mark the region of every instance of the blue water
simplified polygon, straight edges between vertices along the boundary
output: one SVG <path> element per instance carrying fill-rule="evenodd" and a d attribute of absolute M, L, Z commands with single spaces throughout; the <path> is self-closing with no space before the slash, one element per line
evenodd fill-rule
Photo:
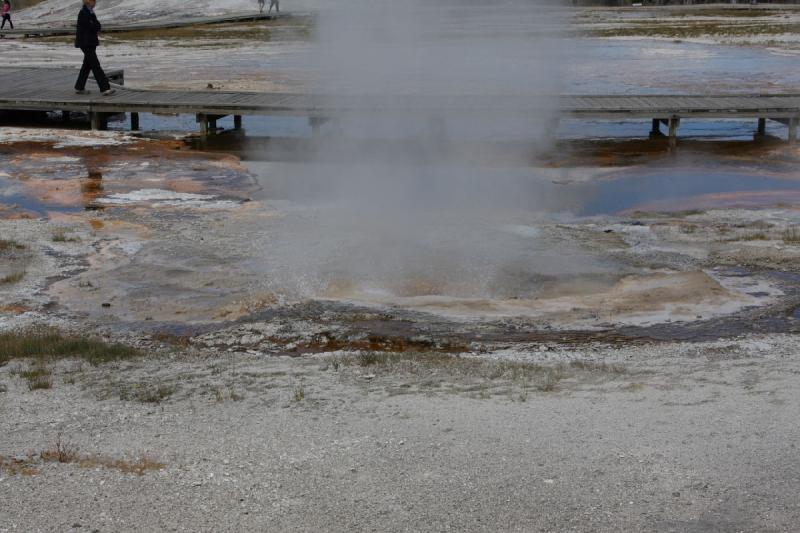
<path fill-rule="evenodd" d="M 586 198 L 586 202 L 579 207 L 578 213 L 584 215 L 593 215 L 618 212 L 656 201 L 677 201 L 711 193 L 780 190 L 800 191 L 800 181 L 772 178 L 751 174 L 699 168 L 687 170 L 675 169 L 666 169 L 650 171 L 642 170 L 634 171 L 613 179 L 575 185 L 579 197 Z"/>
<path fill-rule="evenodd" d="M 65 206 L 61 204 L 51 203 L 43 201 L 34 192 L 28 191 L 18 186 L 18 182 L 13 181 L 6 178 L 0 177 L 0 204 L 9 211 L 16 212 L 22 211 L 34 214 L 38 216 L 46 216 L 48 211 L 71 212 L 76 212 L 85 209 L 81 206 Z"/>

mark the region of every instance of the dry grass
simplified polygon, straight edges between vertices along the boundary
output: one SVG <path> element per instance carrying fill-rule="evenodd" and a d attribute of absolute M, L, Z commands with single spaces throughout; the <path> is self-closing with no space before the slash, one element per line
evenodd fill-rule
<path fill-rule="evenodd" d="M 155 332 L 151 337 L 153 340 L 176 347 L 185 348 L 191 345 L 191 336 L 185 335 L 178 335 L 168 332 Z"/>
<path fill-rule="evenodd" d="M 223 387 L 221 386 L 214 389 L 214 395 L 217 402 L 223 402 L 228 400 L 235 401 L 241 401 L 245 399 L 244 395 L 238 393 L 233 390 L 229 387 Z"/>
<path fill-rule="evenodd" d="M 0 455 L 0 473 L 5 473 L 12 476 L 20 475 L 23 476 L 31 476 L 37 474 L 38 470 L 33 465 L 35 459 L 30 456 L 25 456 L 25 458 L 8 458 Z"/>
<path fill-rule="evenodd" d="M 63 334 L 54 328 L 34 328 L 24 331 L 0 334 L 0 366 L 12 359 L 33 357 L 38 358 L 49 358 L 53 359 L 71 357 L 78 357 L 94 365 L 112 361 L 128 359 L 139 356 L 138 350 L 121 344 L 113 344 L 97 339 Z"/>
<path fill-rule="evenodd" d="M 790 227 L 783 232 L 782 237 L 784 243 L 791 244 L 796 244 L 800 243 L 800 228 L 796 227 Z"/>
<path fill-rule="evenodd" d="M 618 374 L 623 374 L 627 372 L 627 370 L 624 365 L 616 364 L 609 364 L 604 362 L 600 363 L 592 361 L 581 360 L 570 361 L 569 365 L 571 368 L 593 372 L 600 372 Z"/>
<path fill-rule="evenodd" d="M 740 236 L 738 240 L 745 241 L 765 241 L 770 240 L 770 236 L 763 232 L 759 231 L 757 232 L 747 233 Z"/>
<path fill-rule="evenodd" d="M 413 375 L 420 378 L 423 386 L 441 382 L 441 378 L 483 383 L 513 382 L 543 392 L 557 391 L 560 382 L 564 379 L 582 374 L 603 374 L 616 376 L 626 373 L 626 368 L 621 365 L 579 360 L 568 363 L 546 364 L 527 362 L 494 360 L 448 354 L 437 352 L 363 352 L 353 355 L 338 356 L 331 359 L 325 367 L 337 371 L 343 367 L 368 367 L 377 374 L 385 373 Z M 480 389 L 488 396 L 485 387 Z M 527 392 L 523 395 L 527 400 Z"/>
<path fill-rule="evenodd" d="M 52 389 L 52 371 L 47 364 L 45 360 L 38 360 L 27 370 L 20 372 L 20 376 L 24 378 L 28 383 L 28 387 L 31 391 L 35 390 L 48 389 Z"/>
<path fill-rule="evenodd" d="M 128 401 L 136 401 L 144 403 L 151 403 L 158 404 L 172 396 L 178 389 L 176 385 L 162 384 L 153 385 L 151 384 L 140 384 L 135 385 L 132 390 L 122 391 L 120 395 L 120 399 Z"/>
<path fill-rule="evenodd" d="M 23 279 L 26 273 L 23 271 L 17 271 L 19 272 L 14 272 L 5 276 L 0 277 L 0 285 L 17 283 Z"/>
<path fill-rule="evenodd" d="M 542 378 L 536 386 L 536 389 L 542 392 L 552 392 L 557 390 L 559 383 L 564 375 L 559 367 L 554 368 L 549 370 L 543 374 Z"/>
<path fill-rule="evenodd" d="M 155 471 L 163 469 L 165 465 L 146 455 L 123 459 L 109 457 L 97 454 L 81 454 L 79 448 L 73 444 L 63 441 L 59 434 L 53 446 L 39 453 L 39 459 L 43 462 L 71 463 L 76 464 L 83 468 L 96 468 L 101 467 L 142 476 L 149 471 Z M 35 461 L 35 456 L 28 456 L 31 462 Z"/>
<path fill-rule="evenodd" d="M 62 440 L 61 434 L 58 434 L 56 441 L 52 447 L 39 453 L 40 457 L 43 461 L 52 462 L 67 463 L 74 462 L 79 457 L 79 451 L 78 447 Z"/>
<path fill-rule="evenodd" d="M 79 239 L 73 236 L 67 235 L 67 229 L 59 228 L 53 231 L 52 241 L 61 243 L 70 242 L 79 242 Z"/>
<path fill-rule="evenodd" d="M 304 401 L 306 396 L 304 387 L 302 385 L 294 386 L 292 397 L 292 401 L 296 403 L 300 403 L 300 402 Z"/>
<path fill-rule="evenodd" d="M 0 239 L 0 252 L 12 250 L 20 250 L 25 249 L 25 245 L 10 240 Z"/>

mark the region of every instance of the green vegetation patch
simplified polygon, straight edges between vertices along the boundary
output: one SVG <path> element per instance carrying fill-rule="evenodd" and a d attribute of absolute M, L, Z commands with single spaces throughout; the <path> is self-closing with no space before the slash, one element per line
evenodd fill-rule
<path fill-rule="evenodd" d="M 4 276 L 0 276 L 0 285 L 17 283 L 23 279 L 26 273 L 21 271 L 19 272 L 15 272 Z"/>
<path fill-rule="evenodd" d="M 54 328 L 33 328 L 19 332 L 0 333 L 0 364 L 6 364 L 10 359 L 23 358 L 62 358 L 75 357 L 85 360 L 93 365 L 119 360 L 129 359 L 140 355 L 139 351 L 132 347 L 116 343 L 108 343 L 100 339 L 70 335 L 66 335 Z"/>
<path fill-rule="evenodd" d="M 0 252 L 12 250 L 20 250 L 25 249 L 25 245 L 10 240 L 0 239 Z"/>

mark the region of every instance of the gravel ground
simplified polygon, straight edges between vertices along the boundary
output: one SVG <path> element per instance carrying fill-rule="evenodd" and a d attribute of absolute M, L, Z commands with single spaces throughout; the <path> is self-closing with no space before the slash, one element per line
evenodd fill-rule
<path fill-rule="evenodd" d="M 0 451 L 6 465 L 0 472 L 0 531 L 270 530 L 293 531 L 344 530 L 373 531 L 795 531 L 799 513 L 800 472 L 796 459 L 799 372 L 796 337 L 775 335 L 699 344 L 656 344 L 634 348 L 584 347 L 579 355 L 591 357 L 598 366 L 567 369 L 553 390 L 496 373 L 482 376 L 466 358 L 442 365 L 360 365 L 332 355 L 296 359 L 243 354 L 176 353 L 94 367 L 64 360 L 53 370 L 53 389 L 30 391 L 18 373 L 27 363 L 15 360 L 0 369 Z M 144 455 L 160 465 L 139 475 L 90 461 L 61 463 L 39 459 L 38 452 L 52 448 L 59 437 L 64 447 L 77 447 L 79 456 L 131 461 Z M 160 401 L 148 401 L 136 391 L 158 384 L 168 391 Z M 561 347 L 550 350 L 549 361 L 565 360 L 576 355 Z M 25 473 L 11 471 L 12 464 L 29 466 Z M 536 357 L 521 350 L 514 358 Z M 598 363 L 614 363 L 613 372 Z"/>

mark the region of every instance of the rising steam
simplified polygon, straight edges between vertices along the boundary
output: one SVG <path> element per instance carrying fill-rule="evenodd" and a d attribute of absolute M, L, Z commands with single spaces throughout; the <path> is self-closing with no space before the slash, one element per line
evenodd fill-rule
<path fill-rule="evenodd" d="M 524 229 L 544 200 L 531 173 L 504 174 L 488 170 L 480 161 L 482 147 L 502 140 L 530 144 L 531 151 L 547 139 L 554 115 L 554 102 L 547 97 L 560 93 L 561 66 L 558 12 L 542 3 L 517 0 L 498 3 L 407 0 L 340 0 L 320 14 L 313 60 L 316 93 L 327 95 L 327 104 L 341 110 L 322 129 L 315 162 L 287 169 L 294 202 L 315 205 L 302 239 L 296 239 L 283 281 L 309 296 L 346 296 L 383 293 L 404 296 L 524 296 L 535 290 L 537 277 L 566 269 L 532 241 L 535 230 Z M 500 113 L 496 103 L 518 102 L 528 98 L 539 102 L 537 113 L 507 104 Z"/>

